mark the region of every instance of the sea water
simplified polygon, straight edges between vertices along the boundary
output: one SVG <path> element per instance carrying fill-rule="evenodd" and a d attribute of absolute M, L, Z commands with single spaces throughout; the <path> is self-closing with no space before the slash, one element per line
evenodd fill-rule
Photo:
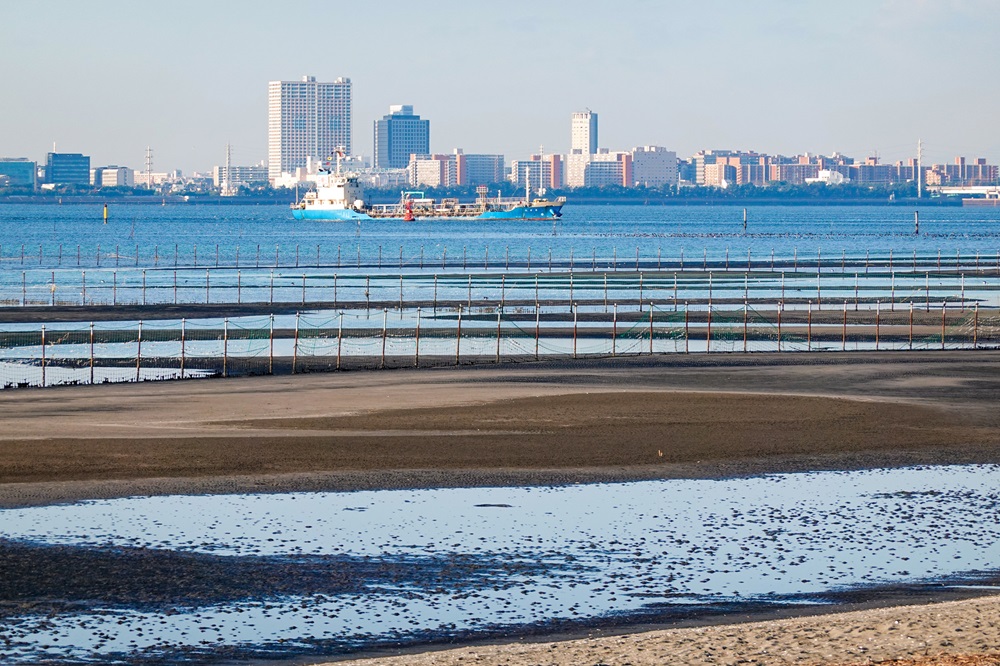
<path fill-rule="evenodd" d="M 150 549 L 218 556 L 291 567 L 320 563 L 365 566 L 356 589 L 342 592 L 287 591 L 277 596 L 231 599 L 209 604 L 108 604 L 99 608 L 33 616 L 29 609 L 0 628 L 0 655 L 5 663 L 31 663 L 47 657 L 70 663 L 131 658 L 212 660 L 226 654 L 244 657 L 340 654 L 356 650 L 620 622 L 663 620 L 712 609 L 825 602 L 835 592 L 946 582 L 971 582 L 996 572 L 1000 559 L 1000 466 L 976 465 L 844 472 L 815 472 L 717 480 L 674 480 L 568 486 L 202 496 L 138 497 L 0 512 L 3 536 L 10 540 L 104 550 Z"/>

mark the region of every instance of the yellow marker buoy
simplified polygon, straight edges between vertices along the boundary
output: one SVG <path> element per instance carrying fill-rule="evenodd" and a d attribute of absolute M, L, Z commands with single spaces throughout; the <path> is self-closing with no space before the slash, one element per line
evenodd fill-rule
<path fill-rule="evenodd" d="M 104 224 L 107 224 L 108 218 L 108 205 L 104 204 L 103 212 L 103 216 Z"/>

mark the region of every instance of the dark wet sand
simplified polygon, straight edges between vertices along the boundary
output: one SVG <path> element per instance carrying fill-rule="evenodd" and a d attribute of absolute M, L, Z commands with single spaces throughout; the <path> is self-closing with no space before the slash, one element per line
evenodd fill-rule
<path fill-rule="evenodd" d="M 649 357 L 453 369 L 409 370 L 0 391 L 0 507 L 141 494 L 389 488 L 557 483 L 683 477 L 714 477 L 809 469 L 852 469 L 915 464 L 1000 463 L 1000 352 L 857 353 L 853 354 L 733 354 Z M 512 645 L 489 648 L 491 657 L 453 659 L 445 653 L 407 656 L 406 663 L 576 663 L 582 653 L 557 646 L 538 645 L 529 654 Z M 655 663 L 652 633 L 612 638 L 592 658 L 593 663 Z M 833 663 L 859 653 L 834 651 L 787 662 L 760 657 L 756 663 Z M 985 605 L 961 616 L 1000 627 L 999 605 Z M 815 632 L 832 632 L 841 616 L 813 620 Z M 765 630 L 794 643 L 797 636 L 778 626 Z M 723 659 L 698 661 L 684 657 L 677 663 L 736 663 Z M 899 617 L 911 617 L 913 610 L 896 610 Z M 897 651 L 882 658 L 917 653 Z"/>
<path fill-rule="evenodd" d="M 387 371 L 0 391 L 0 507 L 136 494 L 384 488 L 551 483 L 681 477 L 705 477 L 809 469 L 847 469 L 927 463 L 1000 462 L 1000 416 L 994 406 L 1000 391 L 1000 352 L 919 353 L 671 356 L 453 369 Z"/>

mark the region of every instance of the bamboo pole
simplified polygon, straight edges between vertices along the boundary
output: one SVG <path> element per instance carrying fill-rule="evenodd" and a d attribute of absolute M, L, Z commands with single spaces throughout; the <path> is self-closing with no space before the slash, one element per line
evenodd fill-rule
<path fill-rule="evenodd" d="M 414 366 L 415 368 L 419 367 L 419 352 L 420 336 L 421 314 L 421 309 L 418 305 L 416 312 L 415 341 L 415 345 Z"/>
<path fill-rule="evenodd" d="M 44 323 L 41 327 L 41 385 L 44 389 L 46 385 L 46 329 Z"/>
<path fill-rule="evenodd" d="M 387 308 L 383 308 L 383 318 L 382 337 L 381 352 L 380 369 L 385 369 L 385 362 L 387 338 Z"/>
<path fill-rule="evenodd" d="M 228 338 L 229 340 L 228 331 L 228 318 L 224 318 L 223 343 L 223 378 L 228 377 Z"/>
<path fill-rule="evenodd" d="M 613 306 L 613 321 L 612 344 L 612 357 L 616 356 L 617 327 L 617 302 Z"/>
<path fill-rule="evenodd" d="M 540 307 L 536 307 L 535 312 L 536 316 L 535 325 L 535 352 L 534 356 L 536 361 L 539 360 L 540 332 Z"/>
<path fill-rule="evenodd" d="M 142 320 L 138 320 L 137 344 L 136 367 L 136 382 L 140 382 L 141 370 L 142 346 Z"/>
<path fill-rule="evenodd" d="M 300 313 L 296 311 L 293 347 L 293 355 L 291 371 L 292 375 L 296 373 L 297 359 L 298 355 L 299 333 L 300 317 Z"/>
<path fill-rule="evenodd" d="M 462 308 L 461 304 L 458 307 L 457 329 L 456 336 L 456 357 L 455 364 L 460 366 L 461 334 Z"/>
<path fill-rule="evenodd" d="M 181 380 L 185 378 L 186 345 L 186 319 L 182 317 L 181 324 L 181 343 L 180 366 L 180 372 Z"/>
<path fill-rule="evenodd" d="M 90 321 L 89 328 L 89 358 L 90 384 L 93 385 L 94 383 L 95 351 L 94 342 L 94 323 Z"/>
<path fill-rule="evenodd" d="M 343 321 L 344 313 L 339 311 L 337 342 L 337 360 L 336 369 L 341 371 L 342 353 L 343 327 Z"/>

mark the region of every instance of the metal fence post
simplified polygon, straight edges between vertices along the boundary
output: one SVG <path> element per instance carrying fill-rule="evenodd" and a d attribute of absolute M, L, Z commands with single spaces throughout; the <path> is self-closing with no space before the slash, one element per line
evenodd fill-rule
<path fill-rule="evenodd" d="M 205 300 L 206 305 L 210 303 L 210 271 L 206 268 L 206 302 Z"/>
<path fill-rule="evenodd" d="M 274 314 L 269 315 L 269 374 L 274 375 L 274 369 L 273 365 L 274 361 Z"/>
<path fill-rule="evenodd" d="M 81 298 L 81 305 L 86 305 L 86 271 L 81 271 L 81 283 L 82 287 Z"/>
<path fill-rule="evenodd" d="M 142 269 L 142 303 L 144 306 L 147 304 L 146 289 L 146 269 Z"/>
<path fill-rule="evenodd" d="M 540 335 L 540 307 L 536 305 L 535 312 L 536 316 L 535 329 L 535 344 L 534 357 L 536 361 L 539 359 Z"/>

